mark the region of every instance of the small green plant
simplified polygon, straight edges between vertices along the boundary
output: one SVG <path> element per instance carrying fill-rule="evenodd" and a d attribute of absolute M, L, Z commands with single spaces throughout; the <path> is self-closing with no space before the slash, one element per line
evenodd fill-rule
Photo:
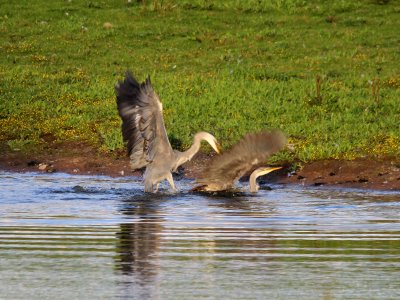
<path fill-rule="evenodd" d="M 320 105 L 322 102 L 321 87 L 322 79 L 320 75 L 317 75 L 315 79 L 315 96 L 311 97 L 311 98 L 309 102 L 310 105 Z"/>
<path fill-rule="evenodd" d="M 375 103 L 379 103 L 381 99 L 380 92 L 380 86 L 381 86 L 379 78 L 376 78 L 371 81 L 370 80 L 371 90 L 372 98 Z"/>
<path fill-rule="evenodd" d="M 33 140 L 19 139 L 14 139 L 16 140 L 11 140 L 7 141 L 7 144 L 12 151 L 23 151 L 30 150 L 28 149 L 35 145 L 35 143 Z"/>

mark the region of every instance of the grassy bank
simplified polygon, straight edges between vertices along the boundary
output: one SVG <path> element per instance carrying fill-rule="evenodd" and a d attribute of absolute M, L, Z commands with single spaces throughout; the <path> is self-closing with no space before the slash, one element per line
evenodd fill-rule
<path fill-rule="evenodd" d="M 325 158 L 352 158 L 362 156 L 400 156 L 400 71 L 399 2 L 371 0 L 353 1 L 250 1 L 149 1 L 142 3 L 121 1 L 59 1 L 32 0 L 0 3 L 0 140 L 12 149 L 31 151 L 56 143 L 68 141 L 86 141 L 102 151 L 114 151 L 123 149 L 113 87 L 129 68 L 142 80 L 150 73 L 154 85 L 164 104 L 166 128 L 174 145 L 183 148 L 190 144 L 193 133 L 202 130 L 211 132 L 227 147 L 247 132 L 267 128 L 281 128 L 295 146 L 295 152 L 280 154 L 277 159 L 308 161 Z"/>

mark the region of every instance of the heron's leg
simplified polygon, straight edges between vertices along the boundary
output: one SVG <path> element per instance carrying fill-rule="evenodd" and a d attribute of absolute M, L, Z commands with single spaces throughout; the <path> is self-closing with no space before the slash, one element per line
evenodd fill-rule
<path fill-rule="evenodd" d="M 145 192 L 149 192 L 152 193 L 153 191 L 154 186 L 153 183 L 149 182 L 145 182 Z"/>
<path fill-rule="evenodd" d="M 171 186 L 174 192 L 177 192 L 177 190 L 174 183 L 173 178 L 171 173 L 169 173 L 166 178 Z"/>
<path fill-rule="evenodd" d="M 143 176 L 144 180 L 145 190 L 145 192 L 148 192 L 153 193 L 154 189 L 154 181 L 155 181 L 152 175 L 152 171 L 147 168 L 146 169 Z"/>

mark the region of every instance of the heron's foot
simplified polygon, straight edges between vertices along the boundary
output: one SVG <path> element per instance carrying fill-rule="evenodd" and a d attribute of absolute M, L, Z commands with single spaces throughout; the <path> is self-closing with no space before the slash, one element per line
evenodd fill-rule
<path fill-rule="evenodd" d="M 166 178 L 170 185 L 174 193 L 178 192 L 177 191 L 176 186 L 175 186 L 173 178 L 171 173 L 170 172 Z"/>
<path fill-rule="evenodd" d="M 144 192 L 147 193 L 153 193 L 154 191 L 154 185 L 152 184 L 147 183 L 147 185 L 145 182 L 145 187 Z M 157 188 L 158 190 L 158 185 Z M 157 190 L 156 191 L 157 193 Z"/>

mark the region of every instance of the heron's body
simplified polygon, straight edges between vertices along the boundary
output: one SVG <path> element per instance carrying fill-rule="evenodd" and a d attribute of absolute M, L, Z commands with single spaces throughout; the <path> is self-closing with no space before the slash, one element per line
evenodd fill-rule
<path fill-rule="evenodd" d="M 144 175 L 145 191 L 152 192 L 154 185 L 159 185 L 157 184 L 166 178 L 173 190 L 176 190 L 171 172 L 175 172 L 179 166 L 192 159 L 192 158 L 199 150 L 201 141 L 210 135 L 211 135 L 205 132 L 201 132 L 196 134 L 194 138 L 193 145 L 186 151 L 182 152 L 168 148 L 164 149 L 163 155 L 162 159 L 156 159 L 147 165 Z"/>
<path fill-rule="evenodd" d="M 273 154 L 284 148 L 286 144 L 286 139 L 282 132 L 278 130 L 272 131 L 265 131 L 257 133 L 248 134 L 229 150 L 218 156 L 215 156 L 209 163 L 197 180 L 198 186 L 193 189 L 196 191 L 207 191 L 211 192 L 228 190 L 233 188 L 236 181 L 248 173 L 257 166 L 265 162 L 268 157 Z M 256 183 L 257 177 L 268 173 L 279 168 L 264 168 L 266 167 L 255 170 L 250 177 L 250 191 L 255 192 L 259 189 Z"/>
<path fill-rule="evenodd" d="M 212 147 L 218 152 L 219 151 L 217 141 L 211 134 L 204 132 L 200 132 L 195 135 L 193 144 L 187 151 L 183 152 L 172 149 L 167 134 L 164 123 L 162 111 L 162 104 L 158 96 L 153 89 L 149 78 L 144 82 L 140 84 L 128 71 L 125 80 L 116 86 L 117 100 L 117 105 L 120 116 L 122 120 L 122 132 L 124 140 L 127 141 L 127 147 L 130 158 L 130 162 L 132 169 L 138 169 L 146 167 L 144 175 L 145 192 L 153 192 L 156 185 L 156 191 L 159 183 L 166 178 L 175 192 L 176 189 L 171 172 L 173 172 L 181 165 L 192 158 L 198 152 L 202 140 L 209 142 Z"/>

